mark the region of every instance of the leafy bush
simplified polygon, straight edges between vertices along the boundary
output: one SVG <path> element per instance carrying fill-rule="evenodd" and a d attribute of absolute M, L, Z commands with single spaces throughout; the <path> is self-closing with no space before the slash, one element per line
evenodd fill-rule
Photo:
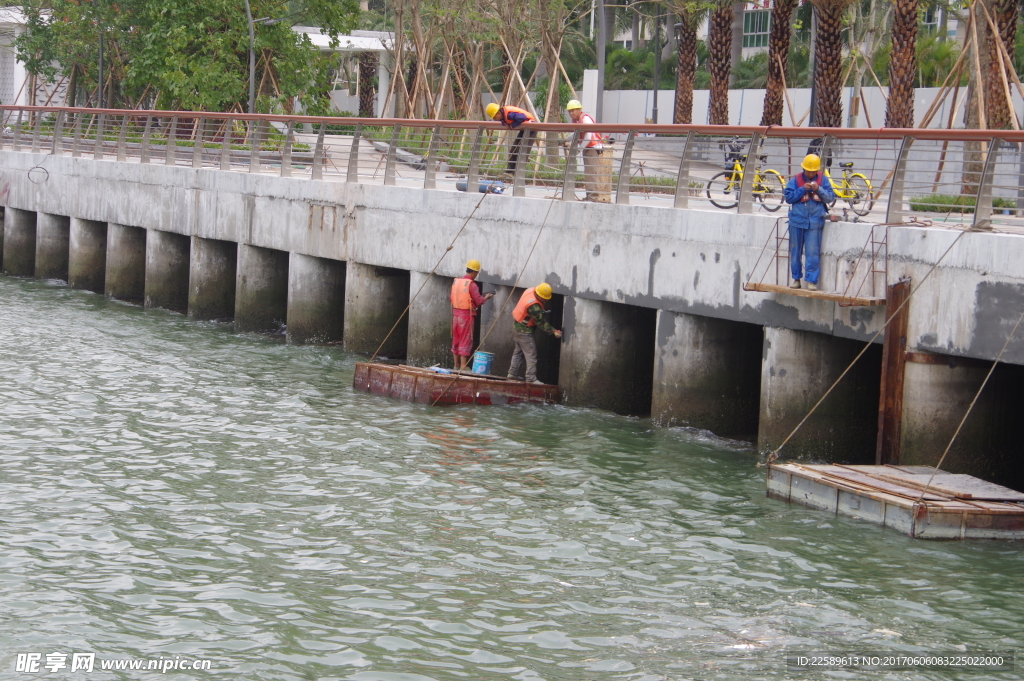
<path fill-rule="evenodd" d="M 941 194 L 934 194 L 925 196 L 915 197 L 908 201 L 912 211 L 965 214 L 973 214 L 976 203 L 976 197 L 965 195 Z M 1016 209 L 1016 201 L 1000 197 L 993 197 L 993 208 L 997 210 L 1006 209 Z M 1016 214 L 1016 210 L 1011 210 L 1010 214 Z"/>

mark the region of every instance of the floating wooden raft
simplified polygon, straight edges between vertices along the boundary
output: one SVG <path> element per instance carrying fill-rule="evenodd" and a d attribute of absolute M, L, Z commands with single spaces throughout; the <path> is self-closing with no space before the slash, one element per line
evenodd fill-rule
<path fill-rule="evenodd" d="M 451 405 L 462 404 L 499 405 L 521 402 L 534 403 L 557 403 L 559 399 L 558 385 L 536 385 L 492 375 L 480 375 L 467 372 L 440 373 L 431 369 L 409 366 L 359 362 L 355 368 L 353 387 L 362 391 L 423 404 Z"/>
<path fill-rule="evenodd" d="M 917 538 L 932 539 L 971 539 L 975 538 L 1024 539 L 1024 494 L 971 476 L 937 471 L 931 484 L 927 485 L 934 469 L 925 466 L 815 465 L 782 463 L 768 465 L 767 496 L 880 524 Z M 928 490 L 918 503 L 926 484 Z"/>

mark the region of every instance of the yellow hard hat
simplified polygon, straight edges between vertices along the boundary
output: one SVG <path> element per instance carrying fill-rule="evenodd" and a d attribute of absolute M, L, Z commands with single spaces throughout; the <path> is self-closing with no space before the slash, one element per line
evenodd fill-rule
<path fill-rule="evenodd" d="M 581 103 L 577 100 L 573 99 L 568 102 L 566 106 L 566 110 L 575 110 L 583 108 Z"/>
<path fill-rule="evenodd" d="M 481 265 L 479 261 L 475 259 L 470 259 L 466 264 L 466 269 L 478 272 L 481 270 Z"/>
<path fill-rule="evenodd" d="M 498 112 L 500 108 L 497 103 L 492 102 L 487 105 L 485 109 L 486 117 L 489 119 L 493 119 Z"/>
<path fill-rule="evenodd" d="M 541 283 L 535 287 L 535 294 L 539 297 L 545 300 L 551 299 L 552 295 L 552 289 L 550 285 L 546 283 Z"/>
<path fill-rule="evenodd" d="M 800 165 L 805 171 L 812 172 L 818 172 L 821 167 L 821 161 L 819 156 L 815 154 L 807 154 Z"/>

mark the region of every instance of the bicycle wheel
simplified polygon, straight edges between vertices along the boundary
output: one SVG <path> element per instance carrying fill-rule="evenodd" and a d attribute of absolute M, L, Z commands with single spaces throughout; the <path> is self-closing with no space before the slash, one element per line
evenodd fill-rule
<path fill-rule="evenodd" d="M 707 182 L 706 189 L 706 194 L 711 203 L 717 207 L 725 209 L 732 208 L 736 206 L 738 202 L 739 181 L 734 179 L 734 173 L 731 171 L 724 171 L 715 175 Z"/>
<path fill-rule="evenodd" d="M 755 195 L 761 202 L 763 207 L 770 212 L 775 212 L 782 206 L 784 197 L 784 188 L 785 184 L 781 176 L 777 171 L 771 170 L 766 170 L 760 178 L 759 186 L 755 191 Z"/>
<path fill-rule="evenodd" d="M 849 183 L 850 187 L 849 196 L 846 200 L 853 212 L 860 216 L 866 216 L 871 210 L 874 203 L 874 199 L 871 186 L 868 180 L 861 175 L 857 174 L 850 177 Z"/>

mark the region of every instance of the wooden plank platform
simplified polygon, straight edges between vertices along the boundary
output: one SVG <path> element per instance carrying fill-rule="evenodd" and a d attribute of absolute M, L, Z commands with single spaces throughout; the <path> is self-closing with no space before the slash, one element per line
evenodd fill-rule
<path fill-rule="evenodd" d="M 974 477 L 937 471 L 923 498 L 922 492 L 933 471 L 931 467 L 901 466 L 814 465 L 791 463 L 775 463 L 768 466 L 767 493 L 770 497 L 871 522 L 895 529 L 917 539 L 1024 539 L 1024 494 Z"/>
<path fill-rule="evenodd" d="M 824 291 L 812 291 L 805 289 L 795 289 L 788 286 L 755 282 L 744 284 L 743 290 L 747 291 L 766 292 L 831 301 L 850 306 L 877 306 L 886 304 L 886 299 L 883 297 L 845 296 L 841 293 Z"/>
<path fill-rule="evenodd" d="M 461 404 L 500 405 L 521 402 L 541 404 L 556 404 L 560 399 L 558 385 L 537 385 L 491 375 L 485 375 L 392 364 L 357 362 L 353 379 L 353 387 L 361 391 L 422 404 L 447 406 Z"/>

